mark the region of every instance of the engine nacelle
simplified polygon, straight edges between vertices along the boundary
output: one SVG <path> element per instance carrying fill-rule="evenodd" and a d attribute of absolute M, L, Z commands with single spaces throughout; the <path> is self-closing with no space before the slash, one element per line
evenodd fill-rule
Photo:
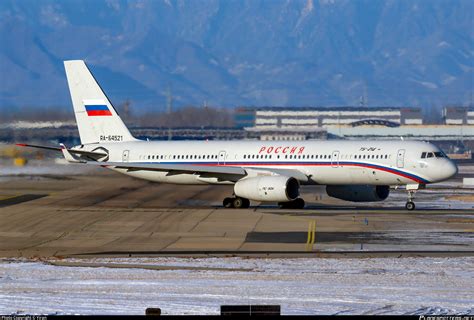
<path fill-rule="evenodd" d="M 296 199 L 299 195 L 299 183 L 295 178 L 282 176 L 262 176 L 260 177 L 249 178 L 238 181 L 234 186 L 234 193 L 238 196 L 252 200 L 258 201 L 279 202 L 287 202 Z"/>
<path fill-rule="evenodd" d="M 382 186 L 360 185 L 327 185 L 326 190 L 327 194 L 332 197 L 348 201 L 357 202 L 369 202 L 380 201 L 385 200 L 388 196 L 390 191 L 389 186 Z"/>

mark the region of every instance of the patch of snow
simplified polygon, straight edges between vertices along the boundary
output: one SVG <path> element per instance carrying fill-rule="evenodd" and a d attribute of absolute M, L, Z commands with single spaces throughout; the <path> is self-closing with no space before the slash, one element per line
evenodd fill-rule
<path fill-rule="evenodd" d="M 109 258 L 77 260 L 81 262 L 151 264 L 166 266 L 192 266 L 222 268 L 246 268 L 252 271 L 174 270 L 157 270 L 75 267 L 60 267 L 39 262 L 11 261 L 0 261 L 0 313 L 5 314 L 25 313 L 30 314 L 144 314 L 146 307 L 161 307 L 163 314 L 218 314 L 220 304 L 280 304 L 284 314 L 473 314 L 472 293 L 474 289 L 473 257 L 440 258 L 312 259 L 305 258 L 283 259 L 204 258 Z"/>

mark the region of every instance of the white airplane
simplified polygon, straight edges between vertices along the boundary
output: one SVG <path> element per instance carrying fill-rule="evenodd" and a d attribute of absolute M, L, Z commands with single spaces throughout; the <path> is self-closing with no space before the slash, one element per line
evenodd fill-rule
<path fill-rule="evenodd" d="M 124 124 L 117 112 L 83 61 L 64 61 L 72 102 L 82 144 L 68 149 L 63 145 L 59 148 L 22 144 L 18 145 L 62 151 L 68 162 L 106 167 L 130 176 L 156 182 L 179 184 L 234 184 L 234 195 L 223 200 L 224 207 L 241 208 L 249 207 L 250 200 L 262 202 L 278 202 L 281 208 L 304 208 L 305 202 L 299 195 L 300 185 L 326 185 L 327 194 L 332 197 L 355 202 L 383 201 L 387 198 L 391 187 L 405 186 L 408 193 L 407 210 L 416 209 L 413 200 L 415 191 L 424 188 L 427 184 L 439 182 L 450 178 L 457 173 L 457 166 L 437 147 L 430 143 L 417 141 L 202 141 L 144 141 L 135 139 Z"/>

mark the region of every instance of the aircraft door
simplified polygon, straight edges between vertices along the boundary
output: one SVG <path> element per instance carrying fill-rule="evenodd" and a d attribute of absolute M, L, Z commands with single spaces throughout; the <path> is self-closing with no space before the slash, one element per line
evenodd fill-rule
<path fill-rule="evenodd" d="M 335 168 L 339 166 L 339 158 L 340 152 L 338 151 L 333 151 L 331 159 L 331 166 Z"/>
<path fill-rule="evenodd" d="M 218 159 L 218 163 L 219 165 L 223 165 L 225 164 L 226 156 L 226 152 L 224 151 L 220 151 L 219 154 Z"/>
<path fill-rule="evenodd" d="M 122 156 L 122 161 L 124 162 L 128 162 L 129 160 L 129 155 L 130 151 L 128 150 L 124 150 Z"/>
<path fill-rule="evenodd" d="M 399 149 L 397 155 L 397 166 L 398 168 L 402 168 L 404 167 L 404 163 L 405 149 Z"/>

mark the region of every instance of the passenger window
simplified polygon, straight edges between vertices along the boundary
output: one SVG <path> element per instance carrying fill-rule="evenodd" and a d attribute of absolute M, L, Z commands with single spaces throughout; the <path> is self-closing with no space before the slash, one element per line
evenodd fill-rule
<path fill-rule="evenodd" d="M 246 159 L 246 155 L 243 155 L 243 158 Z"/>

